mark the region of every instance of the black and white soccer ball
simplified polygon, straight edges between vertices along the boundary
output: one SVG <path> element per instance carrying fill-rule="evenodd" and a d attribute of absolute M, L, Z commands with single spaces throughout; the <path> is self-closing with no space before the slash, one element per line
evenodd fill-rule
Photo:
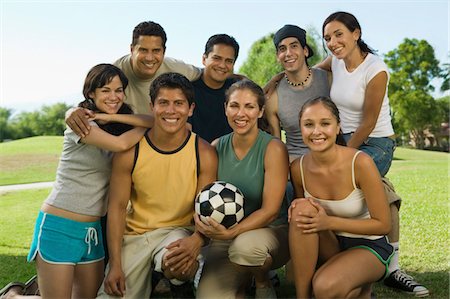
<path fill-rule="evenodd" d="M 243 207 L 244 201 L 244 197 L 241 191 L 235 185 L 222 181 L 216 181 L 204 187 L 202 191 L 200 191 L 195 200 L 195 210 L 202 221 L 206 224 L 208 224 L 206 217 L 210 217 L 227 228 L 232 226 L 242 220 L 244 216 L 244 211 Z"/>

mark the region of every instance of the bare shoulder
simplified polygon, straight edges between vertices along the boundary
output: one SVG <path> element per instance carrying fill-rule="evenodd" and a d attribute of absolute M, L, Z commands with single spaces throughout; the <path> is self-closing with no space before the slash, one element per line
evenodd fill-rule
<path fill-rule="evenodd" d="M 200 137 L 198 135 L 198 147 L 199 153 L 201 160 L 206 160 L 211 162 L 212 163 L 217 160 L 217 153 L 215 147 Z"/>
<path fill-rule="evenodd" d="M 205 152 L 211 151 L 215 151 L 215 150 L 214 146 L 209 143 L 205 140 L 199 136 L 198 137 L 198 145 L 199 151 L 207 151 Z"/>
<path fill-rule="evenodd" d="M 291 169 L 296 168 L 298 168 L 300 164 L 300 161 L 301 157 L 299 157 L 297 158 L 291 162 L 290 167 Z"/>
<path fill-rule="evenodd" d="M 296 187 L 302 186 L 302 183 L 300 171 L 300 157 L 296 159 L 290 164 L 290 174 L 291 180 Z"/>
<path fill-rule="evenodd" d="M 134 146 L 124 151 L 114 153 L 113 160 L 113 173 L 117 172 L 117 170 L 119 170 L 123 172 L 129 173 L 133 167 L 135 157 L 136 147 L 137 146 Z"/>
<path fill-rule="evenodd" d="M 362 179 L 371 177 L 374 175 L 379 177 L 379 173 L 377 168 L 372 158 L 367 154 L 361 151 L 362 152 L 359 152 L 355 159 L 354 166 L 355 171 L 356 179 L 358 182 Z"/>
<path fill-rule="evenodd" d="M 287 149 L 285 145 L 281 140 L 277 138 L 274 138 L 268 143 L 267 148 L 267 153 L 269 154 L 278 155 L 283 154 L 287 154 Z"/>
<path fill-rule="evenodd" d="M 288 153 L 286 147 L 282 141 L 277 138 L 274 138 L 268 143 L 265 155 L 264 160 L 267 167 L 280 167 L 288 171 L 289 164 Z"/>
<path fill-rule="evenodd" d="M 360 168 L 365 168 L 370 167 L 374 165 L 373 159 L 367 154 L 364 152 L 360 151 L 355 159 L 355 167 Z M 354 154 L 356 155 L 356 149 Z"/>

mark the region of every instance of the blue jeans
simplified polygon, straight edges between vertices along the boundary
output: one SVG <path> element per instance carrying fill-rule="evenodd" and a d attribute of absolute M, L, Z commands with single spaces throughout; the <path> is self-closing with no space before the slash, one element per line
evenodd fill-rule
<path fill-rule="evenodd" d="M 367 154 L 372 158 L 376 165 L 382 177 L 386 175 L 392 163 L 393 155 L 396 145 L 394 140 L 388 137 L 369 137 L 360 145 L 359 149 Z M 348 133 L 343 135 L 346 142 L 348 142 L 351 137 L 353 133 Z"/>

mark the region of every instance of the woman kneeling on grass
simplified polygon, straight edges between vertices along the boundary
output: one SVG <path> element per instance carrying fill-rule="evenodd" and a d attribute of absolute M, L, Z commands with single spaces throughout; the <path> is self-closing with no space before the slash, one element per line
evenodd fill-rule
<path fill-rule="evenodd" d="M 42 206 L 36 222 L 33 240 L 27 261 L 35 260 L 38 276 L 39 291 L 43 298 L 95 298 L 104 275 L 103 260 L 105 256 L 100 223 L 100 217 L 106 214 L 107 200 L 107 193 L 111 171 L 112 152 L 123 151 L 135 145 L 142 137 L 145 131 L 145 127 L 132 128 L 132 126 L 151 126 L 153 119 L 149 116 L 127 115 L 133 112 L 123 101 L 128 80 L 121 70 L 111 64 L 99 64 L 90 70 L 85 80 L 83 94 L 86 100 L 78 106 L 90 109 L 98 113 L 95 117 L 96 121 L 90 121 L 92 129 L 86 137 L 80 138 L 69 127 L 64 134 L 64 143 L 54 187 Z M 100 124 L 106 121 L 122 122 L 120 123 Z M 24 292 L 16 289 L 16 294 L 20 295 Z"/>
<path fill-rule="evenodd" d="M 297 198 L 292 204 L 289 210 L 290 225 L 289 238 L 291 256 L 293 263 L 297 298 L 310 298 L 314 294 L 314 298 L 370 298 L 371 284 L 386 275 L 389 261 L 393 253 L 393 247 L 388 243 L 385 235 L 390 231 L 390 218 L 389 207 L 379 173 L 372 159 L 366 154 L 353 148 L 337 145 L 336 141 L 340 131 L 339 113 L 334 103 L 328 98 L 318 98 L 306 102 L 299 114 L 302 136 L 310 152 L 291 163 L 291 177 Z"/>
<path fill-rule="evenodd" d="M 289 260 L 288 239 L 288 229 L 285 213 L 280 213 L 288 174 L 288 153 L 283 143 L 260 129 L 258 124 L 264 112 L 265 97 L 261 88 L 255 83 L 249 80 L 243 80 L 233 84 L 227 91 L 225 105 L 225 112 L 229 124 L 233 132 L 218 139 L 213 142 L 219 156 L 218 179 L 231 183 L 238 187 L 244 193 L 244 219 L 228 229 L 210 218 L 207 226 L 195 214 L 196 226 L 200 232 L 212 239 L 206 255 L 206 262 L 197 293 L 197 298 L 237 298 L 244 297 L 248 280 L 253 276 L 255 280 L 255 298 L 276 298 L 276 294 L 268 275 L 269 271 L 283 266 Z"/>

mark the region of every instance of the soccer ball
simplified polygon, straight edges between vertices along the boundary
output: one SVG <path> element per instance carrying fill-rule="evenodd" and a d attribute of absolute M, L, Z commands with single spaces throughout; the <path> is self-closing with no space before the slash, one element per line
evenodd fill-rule
<path fill-rule="evenodd" d="M 195 210 L 202 221 L 206 224 L 208 224 L 206 217 L 211 217 L 219 223 L 228 228 L 239 222 L 244 216 L 244 211 L 243 207 L 244 199 L 242 192 L 234 185 L 221 181 L 216 181 L 204 187 L 202 191 L 200 191 L 195 200 Z"/>

